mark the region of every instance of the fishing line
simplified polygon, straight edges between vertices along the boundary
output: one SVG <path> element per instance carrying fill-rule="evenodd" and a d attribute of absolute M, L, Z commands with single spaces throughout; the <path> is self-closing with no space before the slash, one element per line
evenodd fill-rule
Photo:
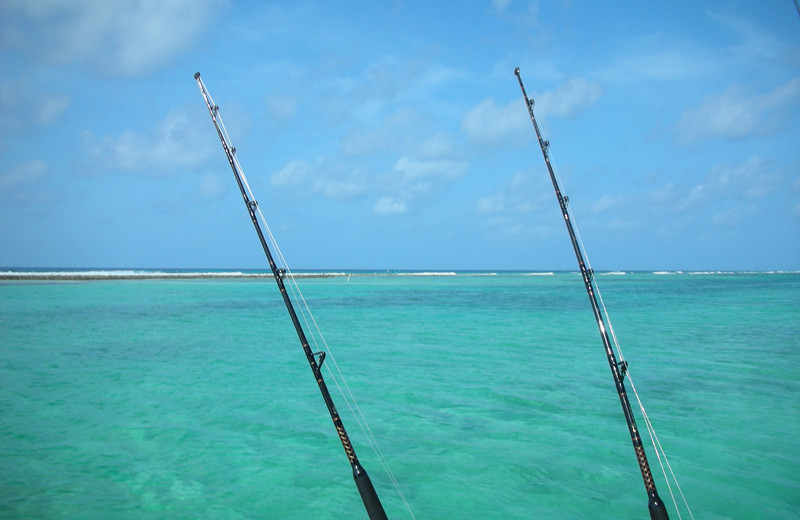
<path fill-rule="evenodd" d="M 351 390 L 338 366 L 296 281 L 296 276 L 292 274 L 272 232 L 254 196 L 236 155 L 236 149 L 231 145 L 229 136 L 219 113 L 219 109 L 207 91 L 200 77 L 200 73 L 196 73 L 195 77 L 204 99 L 247 208 L 248 212 L 269 264 L 272 274 L 293 324 L 304 352 L 352 469 L 354 480 L 370 520 L 387 520 L 383 506 L 366 471 L 360 463 L 320 370 L 328 353 L 338 373 L 338 378 L 330 368 L 330 362 L 326 367 L 359 426 L 367 438 L 373 451 L 390 478 L 412 517 L 410 507 L 380 451 L 363 414 L 356 403 L 357 414 L 350 401 L 356 402 Z M 340 377 L 350 397 L 346 395 L 338 381 Z M 299 317 L 295 307 L 295 302 L 301 303 Z M 325 346 L 324 350 L 315 352 L 321 343 Z M 278 262 L 272 254 L 273 249 L 277 254 Z M 310 331 L 311 342 L 305 331 Z M 289 282 L 288 292 L 285 281 Z M 305 329 L 300 320 L 305 322 Z M 313 342 L 315 349 L 310 349 Z M 265 238 L 264 228 L 268 234 Z"/>
<path fill-rule="evenodd" d="M 320 342 L 327 353 L 326 360 L 331 362 L 336 370 L 332 370 L 328 362 L 324 365 L 357 424 L 367 440 L 372 450 L 412 518 L 416 518 L 394 474 L 391 470 L 378 442 L 351 389 L 337 361 L 332 349 L 327 342 L 292 272 L 259 208 L 259 216 L 267 230 L 269 236 L 289 280 L 289 285 L 296 300 L 302 303 L 301 312 L 308 328 L 312 333 L 312 337 L 316 350 L 320 348 Z"/>
<path fill-rule="evenodd" d="M 529 99 L 522 81 L 519 68 L 513 72 L 516 76 L 547 168 L 572 245 L 586 292 L 589 298 L 592 310 L 600 335 L 628 429 L 648 498 L 648 510 L 652 520 L 666 520 L 670 517 L 663 501 L 658 493 L 639 430 L 637 426 L 624 381 L 627 370 L 627 364 L 624 360 L 608 316 L 607 310 L 598 300 L 598 291 L 595 274 L 585 256 L 585 250 L 580 234 L 576 230 L 569 206 L 569 198 L 564 195 L 556 172 L 553 167 L 550 151 L 550 143 L 542 138 L 534 113 L 534 101 Z M 670 495 L 674 497 L 670 485 Z M 650 424 L 648 434 L 652 432 Z M 612 344 L 611 336 L 615 338 Z"/>
<path fill-rule="evenodd" d="M 619 356 L 620 363 L 624 362 L 625 359 L 615 333 L 608 313 L 597 281 L 593 277 L 593 285 L 599 300 L 608 329 L 611 334 L 615 348 Z M 584 244 L 576 218 L 568 204 L 566 209 L 569 213 L 569 217 L 572 222 L 575 233 L 578 240 L 583 257 L 589 270 L 593 272 L 594 270 Z M 558 169 L 555 161 L 553 152 L 548 147 L 548 155 L 555 175 L 559 184 L 563 189 L 565 185 L 558 173 Z"/>
<path fill-rule="evenodd" d="M 395 475 L 391 470 L 378 442 L 351 389 L 337 361 L 332 349 L 325 339 L 319 326 L 302 292 L 290 267 L 283 254 L 259 205 L 256 205 L 256 211 L 262 224 L 266 231 L 279 264 L 284 271 L 290 289 L 295 300 L 301 303 L 300 312 L 316 350 L 324 350 L 326 354 L 326 359 L 329 363 L 324 364 L 336 387 L 375 455 L 400 497 L 411 517 L 415 518 L 409 503 L 401 489 Z M 237 157 L 234 152 L 234 160 L 251 200 L 256 200 Z M 227 139 L 228 135 L 221 118 L 218 114 L 219 123 Z M 330 362 L 334 365 L 335 371 L 331 369 Z"/>
<path fill-rule="evenodd" d="M 388 461 L 382 451 L 378 442 L 351 389 L 337 361 L 332 349 L 327 342 L 292 272 L 259 208 L 259 215 L 267 229 L 269 237 L 286 272 L 290 287 L 296 300 L 302 303 L 301 312 L 308 328 L 311 330 L 315 348 L 319 349 L 320 342 L 327 353 L 326 362 L 330 357 L 330 361 L 334 365 L 335 371 L 331 369 L 330 364 L 326 363 L 325 366 L 340 394 L 366 439 L 377 459 L 392 483 L 411 517 L 416 518 L 394 474 L 388 465 Z"/>
<path fill-rule="evenodd" d="M 671 498 L 679 518 L 682 519 L 681 510 L 678 506 L 672 487 L 673 482 L 677 489 L 683 503 L 690 517 L 694 519 L 691 510 L 680 485 L 648 415 L 634 383 L 631 371 L 625 360 L 620 344 L 615 333 L 611 319 L 596 279 L 592 276 L 592 285 L 600 303 L 605 324 L 612 338 L 615 349 L 619 356 L 619 362 L 626 364 L 625 376 L 629 381 L 632 392 L 635 397 L 656 455 Z M 580 229 L 574 214 L 568 203 L 567 210 L 585 262 L 590 271 L 594 271 L 592 265 L 581 236 Z M 560 187 L 566 192 L 565 185 L 559 174 L 553 152 L 548 145 L 547 154 L 554 174 Z"/>
<path fill-rule="evenodd" d="M 630 385 L 636 398 L 653 446 L 674 505 L 679 518 L 682 518 L 680 509 L 672 489 L 672 482 L 677 489 L 685 508 L 690 518 L 694 519 L 691 509 L 674 472 L 664 449 L 660 441 L 641 400 L 635 388 L 634 382 L 629 371 L 628 376 Z M 665 463 L 669 472 L 669 477 L 664 467 Z"/>

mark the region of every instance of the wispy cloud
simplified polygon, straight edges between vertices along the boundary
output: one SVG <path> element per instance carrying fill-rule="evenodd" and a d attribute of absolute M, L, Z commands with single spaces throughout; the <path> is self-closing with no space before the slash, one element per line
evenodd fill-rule
<path fill-rule="evenodd" d="M 491 0 L 492 7 L 496 10 L 501 11 L 505 9 L 510 3 L 511 0 Z"/>
<path fill-rule="evenodd" d="M 39 125 L 47 125 L 56 120 L 67 108 L 71 101 L 70 97 L 64 94 L 49 92 L 44 92 L 33 86 L 25 79 L 18 79 L 13 81 L 7 80 L 0 82 L 0 131 L 9 132 L 18 132 Z"/>
<path fill-rule="evenodd" d="M 276 187 L 289 189 L 301 197 L 318 196 L 334 201 L 372 200 L 373 213 L 380 215 L 397 215 L 413 212 L 458 179 L 468 168 L 466 161 L 452 159 L 460 154 L 458 135 L 443 128 L 443 123 L 452 115 L 439 113 L 439 105 L 433 103 L 434 93 L 459 76 L 458 70 L 420 60 L 385 55 L 352 72 L 330 75 L 314 91 L 320 99 L 318 117 L 322 114 L 323 124 L 329 135 L 338 135 L 338 146 L 326 155 L 313 159 L 292 160 L 270 176 L 270 183 Z"/>
<path fill-rule="evenodd" d="M 311 166 L 305 161 L 292 161 L 279 171 L 274 173 L 270 177 L 270 182 L 272 186 L 279 187 L 284 187 L 299 186 L 307 182 L 311 171 Z"/>
<path fill-rule="evenodd" d="M 378 199 L 373 208 L 373 212 L 378 215 L 401 215 L 407 213 L 409 209 L 406 203 L 396 197 L 388 196 L 383 196 Z"/>
<path fill-rule="evenodd" d="M 503 19 L 515 25 L 528 28 L 537 26 L 539 21 L 539 1 L 530 1 L 518 2 L 513 5 L 511 0 L 491 0 L 492 10 Z"/>
<path fill-rule="evenodd" d="M 584 110 L 599 100 L 603 93 L 603 89 L 600 83 L 583 78 L 574 78 L 564 83 L 554 90 L 547 91 L 538 96 L 542 107 L 538 112 L 544 115 L 553 114 L 562 117 L 570 117 Z"/>
<path fill-rule="evenodd" d="M 35 59 L 60 65 L 77 63 L 106 75 L 123 77 L 143 75 L 164 65 L 191 46 L 213 19 L 213 15 L 225 4 L 224 0 L 199 0 L 195 2 L 185 2 L 181 0 L 164 0 L 156 2 L 143 2 L 136 0 L 120 0 L 101 2 L 90 0 L 31 2 L 24 0 L 6 0 L 0 8 L 1 47 L 25 49 Z"/>
<path fill-rule="evenodd" d="M 677 127 L 680 142 L 686 145 L 696 145 L 713 138 L 732 139 L 740 139 L 751 134 L 768 135 L 778 130 L 786 115 L 787 109 L 797 104 L 800 99 L 800 78 L 795 78 L 766 92 L 754 93 L 738 85 L 731 86 L 720 93 L 709 96 L 699 105 L 688 110 L 682 115 Z"/>
<path fill-rule="evenodd" d="M 472 143 L 493 146 L 500 143 L 517 142 L 523 134 L 527 140 L 530 123 L 524 105 L 518 98 L 499 107 L 492 98 L 483 101 L 465 113 L 460 127 Z M 537 116 L 555 115 L 561 117 L 570 117 L 584 110 L 596 102 L 602 95 L 603 89 L 599 83 L 585 78 L 574 78 L 562 84 L 555 89 L 544 92 L 534 99 L 537 105 Z"/>
<path fill-rule="evenodd" d="M 361 156 L 389 152 L 400 152 L 418 146 L 421 137 L 420 130 L 428 125 L 425 116 L 410 108 L 401 108 L 383 117 L 377 124 L 360 124 L 346 133 L 341 142 L 342 153 L 346 156 Z"/>
<path fill-rule="evenodd" d="M 536 175 L 530 172 L 516 172 L 506 185 L 502 186 L 493 193 L 480 197 L 477 202 L 475 208 L 476 213 L 483 218 L 483 226 L 495 233 L 500 233 L 507 236 L 523 235 L 548 236 L 552 234 L 554 230 L 541 222 L 552 222 L 552 219 L 542 218 L 544 210 L 547 206 L 546 199 L 552 197 L 552 190 L 548 191 L 544 176 Z"/>
<path fill-rule="evenodd" d="M 37 181 L 43 177 L 47 169 L 47 165 L 42 161 L 38 160 L 34 160 L 18 164 L 6 171 L 0 174 L 0 189 L 5 190 L 11 190 L 22 186 L 31 184 Z"/>
<path fill-rule="evenodd" d="M 206 173 L 202 178 L 198 186 L 196 199 L 205 200 L 214 200 L 219 198 L 224 193 L 228 191 L 228 184 L 222 175 L 215 173 Z"/>
<path fill-rule="evenodd" d="M 447 188 L 463 175 L 469 165 L 465 161 L 445 160 L 417 159 L 404 156 L 397 160 L 390 175 L 383 178 L 383 182 L 375 187 L 377 191 L 382 191 L 387 194 L 380 197 L 374 209 L 377 214 L 402 214 L 410 212 Z"/>
<path fill-rule="evenodd" d="M 320 195 L 326 198 L 339 201 L 350 200 L 360 197 L 367 193 L 375 181 L 371 179 L 351 163 L 347 163 L 340 161 L 333 161 L 324 157 L 320 157 L 313 163 L 303 160 L 292 160 L 280 170 L 270 175 L 270 183 L 273 187 L 290 189 L 305 196 Z"/>
<path fill-rule="evenodd" d="M 743 215 L 748 215 L 758 211 L 760 206 L 756 202 L 777 192 L 786 182 L 785 176 L 776 171 L 776 167 L 758 156 L 753 156 L 744 161 L 720 164 L 710 169 L 700 182 L 680 184 L 671 182 L 651 192 L 648 198 L 650 212 L 654 209 L 670 214 L 678 212 L 695 215 L 695 219 L 706 219 L 714 225 L 724 226 L 738 223 Z M 693 226 L 697 222 L 687 222 Z"/>
<path fill-rule="evenodd" d="M 527 121 L 527 116 L 521 102 L 516 100 L 502 106 L 496 105 L 494 99 L 485 99 L 466 113 L 462 120 L 461 129 L 473 143 L 489 146 L 504 142 L 519 134 L 526 129 Z"/>
<path fill-rule="evenodd" d="M 709 169 L 702 178 L 691 183 L 691 179 L 672 180 L 642 193 L 632 184 L 627 190 L 608 193 L 597 192 L 597 199 L 583 199 L 571 209 L 582 230 L 599 228 L 608 231 L 621 231 L 649 228 L 670 234 L 708 224 L 720 227 L 731 227 L 741 224 L 743 219 L 763 212 L 763 205 L 759 201 L 772 196 L 784 187 L 789 190 L 787 177 L 779 172 L 774 164 L 755 155 L 743 161 L 723 163 Z M 542 173 L 517 172 L 506 185 L 478 199 L 475 209 L 487 229 L 508 235 L 519 234 L 541 237 L 550 236 L 560 231 L 553 216 L 556 210 L 552 200 L 553 192 Z"/>
<path fill-rule="evenodd" d="M 774 167 L 758 156 L 753 156 L 745 161 L 737 163 L 725 164 L 716 167 L 711 170 L 709 176 L 709 185 L 718 193 L 745 199 L 758 199 L 763 198 L 778 190 L 783 178 L 780 174 L 775 172 Z"/>
<path fill-rule="evenodd" d="M 394 215 L 407 213 L 448 187 L 464 174 L 467 168 L 467 163 L 462 161 L 421 159 L 403 156 L 396 161 L 389 172 L 370 172 L 351 161 L 345 164 L 338 160 L 336 164 L 322 157 L 312 164 L 306 161 L 292 161 L 283 168 L 270 176 L 270 181 L 273 186 L 291 189 L 306 196 L 319 195 L 331 200 L 348 200 L 368 198 L 375 198 L 376 202 L 373 207 L 374 213 L 382 215 Z"/>
<path fill-rule="evenodd" d="M 295 116 L 297 109 L 297 100 L 294 95 L 284 94 L 269 94 L 265 101 L 267 112 L 271 120 L 281 122 L 285 122 L 290 120 Z"/>
<path fill-rule="evenodd" d="M 400 184 L 407 187 L 411 187 L 424 191 L 428 191 L 429 187 L 440 182 L 449 182 L 456 179 L 463 174 L 466 168 L 466 163 L 461 161 L 441 160 L 419 160 L 406 157 L 402 157 L 395 163 L 394 170 L 400 174 Z"/>
<path fill-rule="evenodd" d="M 755 60 L 770 60 L 778 57 L 784 52 L 785 44 L 771 33 L 761 29 L 753 23 L 750 19 L 727 12 L 717 12 L 709 10 L 706 15 L 721 26 L 732 31 L 737 38 L 737 42 L 730 47 L 732 57 L 739 61 L 748 62 Z"/>
<path fill-rule="evenodd" d="M 200 122 L 201 113 L 197 111 L 189 113 L 175 109 L 145 134 L 127 131 L 117 136 L 98 137 L 88 130 L 81 133 L 84 150 L 91 161 L 85 168 L 89 172 L 122 172 L 148 176 L 168 175 L 201 165 L 207 160 L 212 150 L 208 145 L 208 135 L 205 121 Z"/>
<path fill-rule="evenodd" d="M 15 203 L 24 202 L 35 197 L 33 189 L 37 183 L 46 177 L 48 168 L 47 164 L 40 160 L 33 160 L 16 164 L 8 170 L 0 172 L 0 200 L 11 203 Z"/>
<path fill-rule="evenodd" d="M 333 125 L 356 121 L 366 124 L 376 124 L 390 113 L 413 106 L 418 110 L 421 105 L 433 109 L 434 105 L 429 105 L 432 93 L 463 77 L 464 73 L 457 69 L 430 62 L 426 59 L 412 56 L 396 56 L 392 54 L 385 54 L 354 71 L 343 70 L 338 74 L 330 74 L 324 81 L 320 81 L 315 90 L 321 98 L 320 109 Z"/>
<path fill-rule="evenodd" d="M 610 60 L 597 74 L 606 84 L 635 84 L 647 81 L 667 81 L 683 79 L 708 73 L 710 69 L 717 67 L 719 63 L 711 58 L 713 51 L 684 41 L 666 43 L 661 35 L 642 36 L 627 47 L 618 51 L 618 55 Z"/>
<path fill-rule="evenodd" d="M 785 58 L 791 60 L 792 51 L 772 33 L 760 28 L 747 18 L 728 13 L 706 10 L 705 15 L 717 25 L 724 37 L 718 37 L 713 45 L 706 40 L 657 32 L 641 34 L 632 39 L 625 45 L 613 51 L 610 58 L 602 61 L 603 66 L 595 75 L 608 84 L 638 83 L 648 81 L 673 81 L 704 77 L 709 78 L 718 77 L 744 67 L 758 66 L 764 63 Z"/>
<path fill-rule="evenodd" d="M 724 209 L 716 213 L 711 220 L 711 222 L 714 226 L 726 228 L 727 227 L 734 227 L 757 212 L 757 208 L 753 205 L 736 205 L 736 206 Z"/>

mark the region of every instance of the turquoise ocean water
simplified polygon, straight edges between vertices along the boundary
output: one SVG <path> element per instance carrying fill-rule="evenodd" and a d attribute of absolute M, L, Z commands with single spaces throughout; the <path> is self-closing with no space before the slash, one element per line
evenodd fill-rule
<path fill-rule="evenodd" d="M 0 518 L 71 519 L 366 519 L 342 448 L 272 279 L 202 279 L 0 281 Z M 417 519 L 647 519 L 645 492 L 604 353 L 580 277 L 575 272 L 536 276 L 520 273 L 461 273 L 451 276 L 363 275 L 300 279 L 300 287 L 413 512 Z M 629 273 L 597 277 L 639 393 L 697 519 L 796 519 L 800 504 L 800 273 Z M 391 519 L 411 518 L 327 374 L 326 378 L 359 457 L 370 474 Z M 646 445 L 657 484 L 673 519 L 677 518 L 651 445 Z"/>

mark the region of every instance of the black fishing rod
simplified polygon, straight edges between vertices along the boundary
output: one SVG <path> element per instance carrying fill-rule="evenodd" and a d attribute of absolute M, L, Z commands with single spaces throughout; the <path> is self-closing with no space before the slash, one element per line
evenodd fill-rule
<path fill-rule="evenodd" d="M 256 216 L 257 202 L 252 200 L 249 188 L 235 158 L 236 150 L 230 144 L 218 121 L 219 106 L 214 105 L 198 72 L 194 77 L 198 84 L 242 195 L 249 214 L 290 317 L 330 415 L 352 469 L 354 479 L 370 520 L 388 520 L 380 500 L 368 475 L 359 462 L 346 430 L 334 404 L 322 374 L 321 369 L 325 356 L 325 352 L 312 352 L 291 300 L 286 290 L 283 279 L 285 272 L 277 267 Z"/>
<path fill-rule="evenodd" d="M 597 299 L 593 270 L 588 269 L 568 211 L 568 197 L 563 196 L 549 158 L 549 142 L 542 139 L 533 111 L 534 101 L 528 98 L 520 74 L 520 69 L 516 68 L 514 72 L 519 82 L 526 105 L 538 139 L 539 143 L 573 247 L 584 283 L 600 333 L 614 381 L 628 427 L 648 497 L 648 508 L 652 520 L 669 520 L 665 506 L 657 492 L 655 484 L 625 388 L 624 379 L 627 369 L 627 362 L 618 363 L 613 350 L 603 315 Z"/>

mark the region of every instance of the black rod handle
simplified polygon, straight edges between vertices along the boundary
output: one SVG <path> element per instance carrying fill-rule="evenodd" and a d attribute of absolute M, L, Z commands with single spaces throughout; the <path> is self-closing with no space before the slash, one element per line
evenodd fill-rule
<path fill-rule="evenodd" d="M 355 482 L 367 512 L 370 520 L 388 520 L 381 502 L 368 475 L 364 469 L 358 462 L 353 465 L 353 474 Z"/>

